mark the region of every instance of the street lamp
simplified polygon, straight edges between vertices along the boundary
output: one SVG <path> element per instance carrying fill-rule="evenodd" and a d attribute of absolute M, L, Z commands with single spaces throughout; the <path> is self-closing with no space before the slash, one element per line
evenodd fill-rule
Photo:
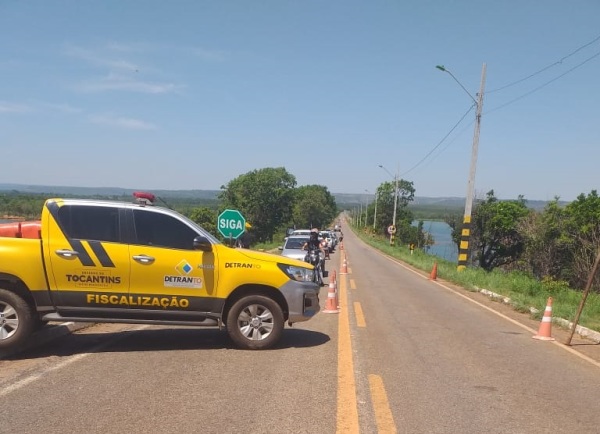
<path fill-rule="evenodd" d="M 394 236 L 396 229 L 396 214 L 397 210 L 398 190 L 398 178 L 399 166 L 396 175 L 392 175 L 387 168 L 386 169 L 383 165 L 379 165 L 379 167 L 386 171 L 388 174 L 394 178 L 395 189 L 394 198 L 393 218 L 392 227 L 393 227 L 392 232 L 395 232 L 390 234 L 390 246 L 394 246 Z"/>
<path fill-rule="evenodd" d="M 472 96 L 453 74 L 442 65 L 437 65 L 436 68 L 449 74 L 469 96 L 474 102 L 476 106 L 476 118 L 473 141 L 470 170 L 469 175 L 465 208 L 459 253 L 458 262 L 458 270 L 460 271 L 466 268 L 468 264 L 469 240 L 471 230 L 471 218 L 474 189 L 474 184 L 476 168 L 480 129 L 486 71 L 486 63 L 483 63 L 480 87 L 477 100 Z"/>

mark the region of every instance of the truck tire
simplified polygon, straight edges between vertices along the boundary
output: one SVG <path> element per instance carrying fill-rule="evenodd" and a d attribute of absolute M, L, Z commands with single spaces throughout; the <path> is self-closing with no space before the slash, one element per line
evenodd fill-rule
<path fill-rule="evenodd" d="M 0 288 L 0 349 L 6 349 L 18 346 L 25 342 L 34 330 L 36 322 L 31 308 L 26 301 L 16 294 L 10 291 Z"/>
<path fill-rule="evenodd" d="M 270 298 L 260 295 L 250 295 L 242 298 L 233 305 L 228 314 L 226 324 L 228 333 L 233 342 L 239 347 L 245 349 L 258 350 L 268 348 L 272 346 L 280 339 L 284 326 L 284 318 L 282 310 L 278 303 Z"/>

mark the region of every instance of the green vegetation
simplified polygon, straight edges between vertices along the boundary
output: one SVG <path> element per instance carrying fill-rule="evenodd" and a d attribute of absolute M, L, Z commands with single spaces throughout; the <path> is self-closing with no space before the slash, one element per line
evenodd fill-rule
<path fill-rule="evenodd" d="M 0 218 L 7 217 L 18 217 L 29 220 L 39 219 L 43 205 L 47 197 L 40 194 L 25 194 L 17 192 L 10 192 L 6 193 L 0 194 Z"/>

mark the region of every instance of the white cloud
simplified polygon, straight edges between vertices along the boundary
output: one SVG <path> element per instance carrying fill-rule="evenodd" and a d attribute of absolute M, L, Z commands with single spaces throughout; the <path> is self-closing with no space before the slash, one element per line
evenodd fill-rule
<path fill-rule="evenodd" d="M 97 115 L 95 116 L 90 116 L 89 118 L 92 123 L 114 127 L 133 130 L 154 130 L 158 128 L 155 125 L 141 120 L 130 118 L 111 116 L 113 115 Z"/>
<path fill-rule="evenodd" d="M 103 53 L 103 50 L 94 51 L 75 46 L 70 46 L 65 49 L 66 54 L 77 59 L 82 60 L 105 71 L 104 77 L 83 80 L 74 85 L 74 89 L 84 92 L 94 92 L 117 91 L 133 92 L 151 94 L 163 94 L 173 92 L 182 87 L 172 83 L 149 79 L 149 75 L 158 71 L 148 66 L 141 67 L 138 63 L 114 56 L 116 52 L 120 57 L 123 53 L 133 53 L 141 51 L 139 47 L 112 43 L 104 49 L 108 54 Z M 140 74 L 141 69 L 144 74 Z"/>
<path fill-rule="evenodd" d="M 17 113 L 17 114 L 30 112 L 33 110 L 27 105 L 21 104 L 17 104 L 6 102 L 0 101 L 0 113 Z"/>
<path fill-rule="evenodd" d="M 120 91 L 125 91 L 152 94 L 163 94 L 175 91 L 181 87 L 171 83 L 165 83 L 137 80 L 130 77 L 113 74 L 109 74 L 107 77 L 83 82 L 75 86 L 76 89 L 85 92 Z"/>
<path fill-rule="evenodd" d="M 134 71 L 139 69 L 139 66 L 133 62 L 121 59 L 113 59 L 83 48 L 74 46 L 70 46 L 66 48 L 65 53 L 68 55 L 87 62 L 93 65 L 113 69 L 119 70 Z"/>
<path fill-rule="evenodd" d="M 193 48 L 192 51 L 193 55 L 194 55 L 202 60 L 206 61 L 215 62 L 220 62 L 226 60 L 226 54 L 224 51 L 214 50 L 209 50 L 201 48 Z"/>
<path fill-rule="evenodd" d="M 43 109 L 56 112 L 68 114 L 75 114 L 82 113 L 82 109 L 72 106 L 68 104 L 53 103 L 47 102 L 38 102 L 39 106 Z"/>

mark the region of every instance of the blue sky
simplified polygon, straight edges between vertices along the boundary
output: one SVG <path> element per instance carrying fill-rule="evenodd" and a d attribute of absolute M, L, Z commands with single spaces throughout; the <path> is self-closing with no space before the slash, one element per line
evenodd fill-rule
<path fill-rule="evenodd" d="M 0 183 L 152 189 L 217 189 L 242 173 L 266 167 L 284 167 L 297 178 L 298 185 L 323 184 L 333 193 L 373 193 L 381 182 L 391 180 L 388 171 L 414 183 L 417 197 L 466 196 L 475 116 L 474 109 L 456 126 L 474 102 L 449 74 L 434 67 L 443 64 L 474 97 L 479 90 L 483 62 L 487 67 L 475 187 L 476 198 L 493 189 L 499 198 L 513 199 L 521 194 L 530 200 L 572 199 L 600 187 L 600 2 L 596 0 L 410 0 L 318 0 L 169 1 L 159 0 L 50 0 L 0 0 L 0 145 L 1 157 Z"/>

